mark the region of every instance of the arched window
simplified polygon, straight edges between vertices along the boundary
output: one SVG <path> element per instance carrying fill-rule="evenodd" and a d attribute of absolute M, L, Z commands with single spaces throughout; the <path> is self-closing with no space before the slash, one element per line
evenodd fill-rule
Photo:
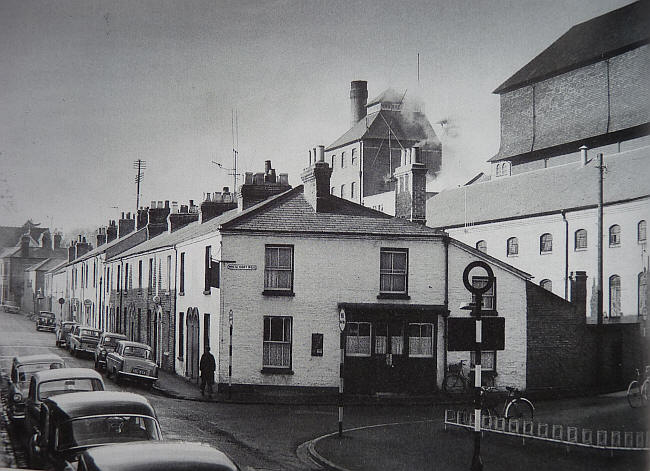
<path fill-rule="evenodd" d="M 518 240 L 516 237 L 512 237 L 507 240 L 507 256 L 514 256 L 518 255 Z"/>
<path fill-rule="evenodd" d="M 575 232 L 575 250 L 579 250 L 586 249 L 587 247 L 587 231 L 584 229 L 580 229 Z"/>
<path fill-rule="evenodd" d="M 476 249 L 480 251 L 480 252 L 487 253 L 487 243 L 485 240 L 481 240 L 476 243 Z"/>
<path fill-rule="evenodd" d="M 497 163 L 496 166 L 496 175 L 497 177 L 501 176 L 501 164 Z"/>
<path fill-rule="evenodd" d="M 548 279 L 545 279 L 540 281 L 540 286 L 545 289 L 552 292 L 552 281 Z"/>
<path fill-rule="evenodd" d="M 638 275 L 638 316 L 647 316 L 647 272 L 640 272 Z"/>
<path fill-rule="evenodd" d="M 551 234 L 549 233 L 545 233 L 540 236 L 540 253 L 547 253 L 552 252 L 552 244 L 553 238 Z"/>
<path fill-rule="evenodd" d="M 609 243 L 610 247 L 613 246 L 619 246 L 621 242 L 621 230 L 619 225 L 616 224 L 609 227 Z"/>
<path fill-rule="evenodd" d="M 616 275 L 612 275 L 609 279 L 609 317 L 621 317 L 621 283 L 620 276 Z"/>
<path fill-rule="evenodd" d="M 638 242 L 642 243 L 647 241 L 647 224 L 645 220 L 642 220 L 638 222 L 637 233 Z"/>

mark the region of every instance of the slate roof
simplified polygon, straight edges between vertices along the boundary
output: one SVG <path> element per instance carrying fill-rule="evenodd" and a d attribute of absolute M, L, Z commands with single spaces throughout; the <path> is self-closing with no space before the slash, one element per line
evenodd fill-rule
<path fill-rule="evenodd" d="M 36 270 L 41 271 L 48 271 L 52 269 L 57 267 L 67 261 L 67 259 L 59 258 L 48 258 L 26 269 L 26 271 L 32 271 Z"/>
<path fill-rule="evenodd" d="M 388 139 L 389 127 L 392 131 L 390 139 L 396 138 L 401 141 L 417 141 L 428 140 L 427 145 L 440 146 L 440 142 L 435 133 L 425 114 L 420 112 L 400 111 L 381 110 L 370 114 L 358 122 L 345 133 L 326 148 L 327 151 L 363 139 Z"/>
<path fill-rule="evenodd" d="M 65 266 L 69 266 L 88 259 L 113 249 L 117 253 L 132 247 L 129 243 L 135 244 L 140 243 L 146 240 L 147 234 L 146 227 L 139 230 L 128 234 L 121 238 L 117 238 L 107 243 L 101 245 L 88 252 L 80 257 L 76 258 L 71 262 L 66 263 Z M 121 250 L 118 248 L 121 246 L 127 246 Z"/>
<path fill-rule="evenodd" d="M 386 214 L 331 195 L 326 196 L 327 212 L 316 212 L 304 196 L 304 187 L 301 185 L 267 202 L 254 210 L 223 223 L 222 231 L 242 231 L 295 233 L 379 235 L 384 236 L 419 236 L 430 237 L 440 235 L 440 232 L 420 224 L 413 223 L 404 219 L 395 218 Z"/>
<path fill-rule="evenodd" d="M 586 166 L 582 167 L 580 162 L 573 163 L 480 182 L 458 188 L 444 190 L 437 195 L 427 200 L 427 224 L 432 227 L 464 226 L 465 222 L 476 223 L 557 212 L 563 209 L 590 207 L 597 206 L 599 173 L 596 160 L 592 159 Z M 607 168 L 604 183 L 604 204 L 650 196 L 650 147 L 645 147 L 618 154 L 604 155 L 604 162 Z M 468 211 L 465 217 L 465 203 Z"/>
<path fill-rule="evenodd" d="M 14 247 L 20 245 L 21 236 L 29 230 L 30 235 L 36 242 L 41 235 L 49 229 L 31 225 L 30 227 L 29 220 L 26 224 L 20 227 L 8 226 L 0 226 L 0 248 L 9 247 Z"/>
<path fill-rule="evenodd" d="M 51 248 L 45 247 L 29 247 L 29 257 L 26 258 L 31 259 L 48 258 L 54 255 L 62 255 L 66 249 L 55 249 L 54 252 Z M 6 248 L 0 252 L 0 258 L 13 257 L 20 257 L 21 247 L 17 246 L 18 247 L 10 247 Z"/>
<path fill-rule="evenodd" d="M 576 25 L 571 28 L 547 48 L 499 86 L 493 93 L 500 94 L 585 66 L 615 56 L 649 42 L 650 36 L 650 1 L 641 0 Z"/>

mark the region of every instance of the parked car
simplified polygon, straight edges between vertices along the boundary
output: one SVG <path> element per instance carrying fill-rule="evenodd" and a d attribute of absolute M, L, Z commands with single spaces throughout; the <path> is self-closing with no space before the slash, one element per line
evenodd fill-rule
<path fill-rule="evenodd" d="M 62 321 L 57 325 L 56 332 L 56 346 L 59 347 L 66 345 L 68 335 L 72 330 L 77 323 L 74 321 Z"/>
<path fill-rule="evenodd" d="M 30 434 L 37 429 L 40 418 L 41 405 L 44 399 L 58 395 L 78 392 L 99 391 L 104 391 L 105 386 L 101 375 L 92 369 L 86 368 L 61 368 L 34 373 L 30 381 L 28 393 L 25 403 L 25 424 L 27 433 Z"/>
<path fill-rule="evenodd" d="M 10 301 L 6 301 L 2 306 L 4 312 L 11 313 L 18 313 L 19 311 L 19 307 L 14 303 Z"/>
<path fill-rule="evenodd" d="M 115 351 L 115 349 L 119 340 L 125 340 L 128 338 L 123 334 L 108 332 L 103 332 L 100 336 L 97 346 L 94 352 L 94 364 L 96 371 L 106 367 L 106 357 L 108 353 Z"/>
<path fill-rule="evenodd" d="M 53 354 L 41 354 L 37 355 L 28 355 L 18 356 L 13 358 L 7 391 L 7 412 L 10 419 L 14 422 L 22 422 L 25 417 L 25 399 L 27 395 L 31 377 L 38 371 L 53 369 L 64 368 L 65 364 L 64 360 L 57 355 Z"/>
<path fill-rule="evenodd" d="M 92 327 L 80 325 L 76 325 L 69 335 L 69 339 L 67 343 L 68 348 L 72 356 L 76 356 L 81 353 L 85 353 L 93 355 L 97 346 L 101 332 L 101 330 Z"/>
<path fill-rule="evenodd" d="M 54 332 L 56 328 L 56 324 L 55 315 L 53 312 L 45 311 L 40 311 L 38 317 L 36 321 L 36 330 L 38 331 L 42 330 Z"/>
<path fill-rule="evenodd" d="M 118 382 L 124 378 L 129 378 L 138 381 L 144 382 L 147 386 L 151 387 L 158 378 L 158 366 L 153 360 L 152 350 L 150 346 L 142 343 L 123 340 L 119 340 L 115 351 L 106 355 L 106 367 L 107 377 L 114 376 L 115 381 Z"/>
<path fill-rule="evenodd" d="M 77 471 L 148 471 L 152 470 L 181 471 L 191 470 L 202 471 L 239 471 L 240 469 L 226 454 L 206 444 L 177 441 L 150 441 L 89 448 L 80 457 Z"/>
<path fill-rule="evenodd" d="M 138 441 L 161 440 L 162 436 L 159 423 L 154 410 L 146 398 L 140 395 L 131 393 L 102 391 L 60 395 L 43 400 L 37 431 L 30 438 L 28 448 L 30 466 L 59 470 L 75 469 L 80 454 L 90 447 Z"/>

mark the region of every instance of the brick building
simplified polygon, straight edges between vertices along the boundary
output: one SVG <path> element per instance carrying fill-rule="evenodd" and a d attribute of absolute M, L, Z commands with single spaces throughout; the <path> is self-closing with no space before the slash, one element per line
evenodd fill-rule
<path fill-rule="evenodd" d="M 596 316 L 599 172 L 597 154 L 604 154 L 605 175 L 604 182 L 603 292 L 605 323 L 639 322 L 647 317 L 647 222 L 650 217 L 650 104 L 647 78 L 650 55 L 648 23 L 650 2 L 643 0 L 626 6 L 573 27 L 495 90 L 501 101 L 501 144 L 498 154 L 490 159 L 491 173 L 458 188 L 446 190 L 427 200 L 427 224 L 448 231 L 450 235 L 534 275 L 537 283 L 565 299 L 569 298 L 570 272 L 584 271 L 587 275 L 587 313 L 591 322 Z"/>
<path fill-rule="evenodd" d="M 332 170 L 330 193 L 334 195 L 394 215 L 394 200 L 392 193 L 396 186 L 395 170 L 400 164 L 400 155 L 403 150 L 417 146 L 420 153 L 420 160 L 425 166 L 427 179 L 432 179 L 441 168 L 442 160 L 442 146 L 424 112 L 424 105 L 416 99 L 410 97 L 405 93 L 389 88 L 368 103 L 367 81 L 352 81 L 350 93 L 351 115 L 350 128 L 325 149 L 325 157 Z M 316 160 L 316 148 L 310 151 L 310 163 Z"/>

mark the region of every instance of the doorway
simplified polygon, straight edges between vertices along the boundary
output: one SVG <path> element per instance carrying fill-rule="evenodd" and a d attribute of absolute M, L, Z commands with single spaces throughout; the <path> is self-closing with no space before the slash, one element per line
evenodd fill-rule
<path fill-rule="evenodd" d="M 187 315 L 187 347 L 186 370 L 186 375 L 193 380 L 198 380 L 199 372 L 199 313 L 198 308 L 188 308 Z"/>

